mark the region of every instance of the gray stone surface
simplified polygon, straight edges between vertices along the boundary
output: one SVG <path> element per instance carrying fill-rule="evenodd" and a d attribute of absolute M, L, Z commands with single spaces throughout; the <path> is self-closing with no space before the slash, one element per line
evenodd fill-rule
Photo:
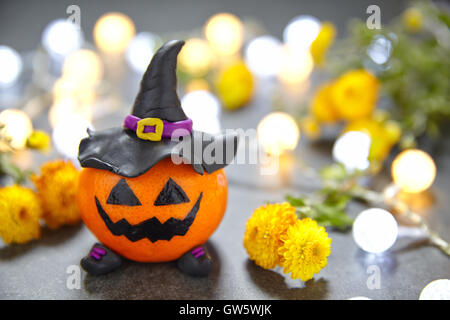
<path fill-rule="evenodd" d="M 351 234 L 328 230 L 333 242 L 328 265 L 315 279 L 304 284 L 286 277 L 280 272 L 261 269 L 248 260 L 242 241 L 246 221 L 254 210 L 267 201 L 282 201 L 286 193 L 295 194 L 314 191 L 318 183 L 300 168 L 302 162 L 318 168 L 331 161 L 329 143 L 311 143 L 303 138 L 296 152 L 294 167 L 283 175 L 270 177 L 258 175 L 258 167 L 236 165 L 228 168 L 229 196 L 227 212 L 221 225 L 209 241 L 208 246 L 215 261 L 211 276 L 203 279 L 191 278 L 180 273 L 174 263 L 144 264 L 126 261 L 121 269 L 105 276 L 93 277 L 81 272 L 81 289 L 67 288 L 68 268 L 78 265 L 80 260 L 89 250 L 95 239 L 83 225 L 63 228 L 55 231 L 45 230 L 41 240 L 24 245 L 7 246 L 0 243 L 0 299 L 345 299 L 356 296 L 366 296 L 373 299 L 417 299 L 423 287 L 432 280 L 450 277 L 449 258 L 420 239 L 402 236 L 388 253 L 377 256 L 365 254 L 354 243 Z M 281 1 L 275 11 L 272 1 L 231 1 L 223 2 L 201 1 L 195 10 L 182 1 L 161 3 L 137 2 L 133 5 L 118 1 L 108 2 L 80 1 L 86 30 L 91 30 L 96 17 L 103 12 L 114 10 L 124 11 L 134 17 L 140 30 L 175 31 L 198 27 L 213 13 L 224 10 L 262 19 L 271 33 L 280 36 L 282 28 L 289 19 L 298 14 L 307 13 L 336 22 L 342 30 L 348 17 L 365 17 L 365 9 L 370 1 L 321 2 Z M 48 2 L 15 1 L 7 3 L 2 2 L 0 12 L 0 38 L 7 44 L 22 50 L 30 50 L 36 46 L 43 26 L 52 18 L 63 16 L 67 5 L 63 1 L 53 5 Z M 438 177 L 432 189 L 435 205 L 423 213 L 431 226 L 449 240 L 450 222 L 449 208 L 450 172 L 450 158 L 448 144 L 437 157 Z M 270 109 L 270 91 L 258 86 L 256 97 L 249 107 L 236 113 L 225 113 L 222 118 L 223 128 L 255 128 L 258 122 Z M 366 284 L 368 278 L 367 267 L 376 264 L 381 270 L 381 289 L 369 290 Z M 386 3 L 382 8 L 383 20 L 400 12 L 401 4 Z M 379 190 L 390 181 L 389 174 L 384 173 L 373 183 Z M 96 124 L 98 128 L 116 125 L 121 121 L 121 117 Z M 353 202 L 348 212 L 354 216 L 365 207 Z M 44 159 L 38 156 L 33 159 L 37 164 Z M 45 10 L 38 10 L 37 6 L 46 6 Z"/>

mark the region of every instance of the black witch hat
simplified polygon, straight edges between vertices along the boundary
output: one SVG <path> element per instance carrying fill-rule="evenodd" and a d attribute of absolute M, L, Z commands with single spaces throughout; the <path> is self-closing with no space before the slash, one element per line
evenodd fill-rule
<path fill-rule="evenodd" d="M 96 132 L 88 131 L 89 136 L 80 142 L 78 158 L 82 167 L 88 167 L 107 170 L 119 175 L 127 177 L 136 177 L 146 172 L 161 160 L 173 155 L 181 157 L 185 163 L 191 164 L 196 172 L 203 175 L 204 171 L 209 173 L 224 167 L 232 161 L 236 153 L 237 147 L 237 135 L 233 134 L 221 135 L 211 135 L 201 132 L 192 130 L 192 120 L 187 118 L 182 108 L 176 90 L 177 83 L 176 72 L 177 56 L 185 42 L 172 40 L 163 45 L 155 54 L 141 81 L 140 90 L 135 100 L 132 110 L 132 114 L 126 117 L 123 127 L 114 128 Z M 205 159 L 203 152 L 206 148 L 210 150 L 216 150 L 213 159 Z"/>

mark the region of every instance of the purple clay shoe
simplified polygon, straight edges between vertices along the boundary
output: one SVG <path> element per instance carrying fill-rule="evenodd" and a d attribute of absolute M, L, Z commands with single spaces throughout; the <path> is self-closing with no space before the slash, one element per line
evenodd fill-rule
<path fill-rule="evenodd" d="M 81 267 L 88 273 L 95 276 L 100 275 L 106 274 L 115 270 L 121 266 L 122 261 L 120 257 L 116 254 L 104 246 L 99 243 L 95 243 L 91 249 L 89 254 L 80 261 Z"/>
<path fill-rule="evenodd" d="M 212 263 L 211 258 L 209 254 L 206 250 L 204 246 L 199 246 L 187 252 L 181 257 L 177 261 L 177 267 L 184 273 L 193 276 L 198 277 L 202 277 L 207 276 L 210 272 L 212 268 Z"/>

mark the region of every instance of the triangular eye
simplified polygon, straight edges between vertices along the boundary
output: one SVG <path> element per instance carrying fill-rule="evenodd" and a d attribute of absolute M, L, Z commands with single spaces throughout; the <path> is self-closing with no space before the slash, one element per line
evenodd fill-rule
<path fill-rule="evenodd" d="M 155 206 L 159 206 L 166 205 L 183 203 L 191 201 L 189 199 L 181 187 L 173 180 L 169 178 L 164 187 L 158 196 L 154 203 Z"/>
<path fill-rule="evenodd" d="M 111 204 L 131 206 L 140 206 L 141 204 L 139 200 L 135 195 L 124 179 L 121 179 L 114 187 L 111 191 L 109 195 L 107 200 L 107 204 Z"/>

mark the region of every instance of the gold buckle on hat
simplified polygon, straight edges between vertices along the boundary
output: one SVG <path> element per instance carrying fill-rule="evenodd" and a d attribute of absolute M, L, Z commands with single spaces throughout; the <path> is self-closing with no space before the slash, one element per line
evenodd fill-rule
<path fill-rule="evenodd" d="M 137 124 L 136 134 L 140 139 L 154 141 L 161 141 L 164 125 L 164 124 L 162 120 L 158 118 L 145 118 L 138 121 Z M 155 132 L 151 132 L 145 133 L 144 130 L 146 126 L 154 126 L 155 128 Z"/>

